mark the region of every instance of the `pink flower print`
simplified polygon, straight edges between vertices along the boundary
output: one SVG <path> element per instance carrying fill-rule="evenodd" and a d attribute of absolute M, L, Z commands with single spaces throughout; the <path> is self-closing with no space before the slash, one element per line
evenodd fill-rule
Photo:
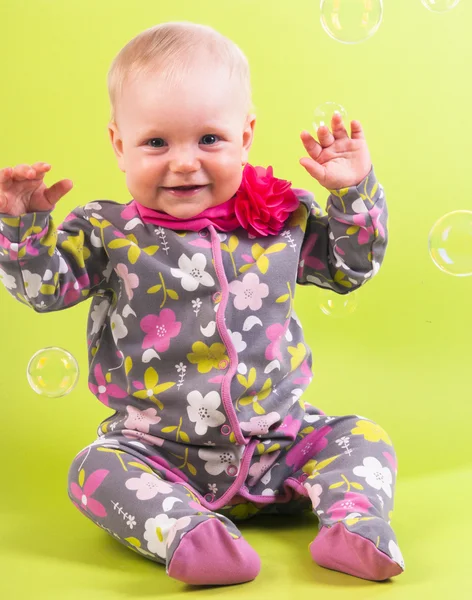
<path fill-rule="evenodd" d="M 269 326 L 266 330 L 266 336 L 271 342 L 267 347 L 265 353 L 265 358 L 270 361 L 276 359 L 282 362 L 283 358 L 280 349 L 281 340 L 285 334 L 289 324 L 289 320 L 288 318 L 282 326 L 279 322 Z"/>
<path fill-rule="evenodd" d="M 328 445 L 328 441 L 325 436 L 333 429 L 329 426 L 325 426 L 317 430 L 315 430 L 307 435 L 304 439 L 292 447 L 287 454 L 286 459 L 287 465 L 294 467 L 295 471 L 299 469 L 314 456 L 324 449 Z"/>
<path fill-rule="evenodd" d="M 61 295 L 64 299 L 64 305 L 67 306 L 77 301 L 82 295 L 81 291 L 86 288 L 90 285 L 90 281 L 89 277 L 86 272 L 85 274 L 77 278 L 76 282 L 69 282 L 64 284 L 61 288 Z"/>
<path fill-rule="evenodd" d="M 89 382 L 89 388 L 95 396 L 97 396 L 100 401 L 107 406 L 109 406 L 109 396 L 116 398 L 124 398 L 128 396 L 127 392 L 123 390 L 115 384 L 111 384 L 107 382 L 103 374 L 101 363 L 97 363 L 94 369 L 94 375 L 98 385 Z"/>
<path fill-rule="evenodd" d="M 276 452 L 262 455 L 259 461 L 254 463 L 249 470 L 249 474 L 251 477 L 247 483 L 251 486 L 258 482 L 265 473 L 272 467 L 280 453 L 280 451 Z M 268 483 L 267 481 L 262 483 Z"/>
<path fill-rule="evenodd" d="M 375 206 L 367 212 L 369 213 L 354 214 L 352 218 L 354 225 L 360 228 L 358 238 L 359 246 L 369 242 L 370 237 L 374 235 L 377 229 L 380 237 L 385 237 L 385 232 L 379 218 L 382 210 Z M 352 225 L 351 221 L 344 220 L 336 216 L 336 220 L 347 225 Z M 371 221 L 371 225 L 367 226 L 367 220 Z"/>
<path fill-rule="evenodd" d="M 293 383 L 299 385 L 307 385 L 311 382 L 312 378 L 312 372 L 308 364 L 308 360 L 304 360 L 300 367 L 300 370 L 304 376 L 303 377 L 299 377 L 293 380 Z"/>
<path fill-rule="evenodd" d="M 134 201 L 132 203 L 125 207 L 122 211 L 120 215 L 123 220 L 128 221 L 129 221 L 136 217 L 140 217 L 139 216 L 138 210 Z"/>
<path fill-rule="evenodd" d="M 234 306 L 239 310 L 244 310 L 248 308 L 252 310 L 259 310 L 262 306 L 262 299 L 267 297 L 269 294 L 269 289 L 267 284 L 259 282 L 259 276 L 255 273 L 249 273 L 244 276 L 243 281 L 233 280 L 229 285 L 229 289 L 231 293 L 235 295 L 234 302 Z"/>
<path fill-rule="evenodd" d="M 142 346 L 144 350 L 152 347 L 158 352 L 163 352 L 169 349 L 171 339 L 179 334 L 181 329 L 181 322 L 176 321 L 174 310 L 168 309 L 164 309 L 157 315 L 148 315 L 142 319 L 140 325 L 142 330 L 147 334 L 144 339 Z"/>
<path fill-rule="evenodd" d="M 128 429 L 149 433 L 150 425 L 158 424 L 161 420 L 161 417 L 157 416 L 157 411 L 152 407 L 142 411 L 129 404 L 126 408 L 128 416 L 123 425 Z"/>
<path fill-rule="evenodd" d="M 312 502 L 313 509 L 316 509 L 319 505 L 321 501 L 322 487 L 321 485 L 317 483 L 311 486 L 309 483 L 304 483 L 304 486 L 307 491 L 310 498 Z"/>
<path fill-rule="evenodd" d="M 249 422 L 244 422 L 240 423 L 240 427 L 251 435 L 257 436 L 267 434 L 271 426 L 275 423 L 280 420 L 280 414 L 276 412 L 272 412 L 265 415 L 260 416 L 252 417 Z"/>
<path fill-rule="evenodd" d="M 319 234 L 310 234 L 307 239 L 303 246 L 301 253 L 298 273 L 298 277 L 301 278 L 305 267 L 309 267 L 317 271 L 321 271 L 325 269 L 325 265 L 322 260 L 313 256 L 314 252 L 314 248 L 319 238 Z"/>
<path fill-rule="evenodd" d="M 134 294 L 133 290 L 139 286 L 139 279 L 137 275 L 129 272 L 126 264 L 121 263 L 117 265 L 116 270 L 117 274 L 123 279 L 127 295 L 130 301 L 132 300 Z"/>
<path fill-rule="evenodd" d="M 126 480 L 125 485 L 127 489 L 136 491 L 136 496 L 138 500 L 148 500 L 153 498 L 159 494 L 168 494 L 172 492 L 172 488 L 170 484 L 164 481 L 155 474 L 147 473 L 143 473 L 138 477 L 134 477 Z"/>
<path fill-rule="evenodd" d="M 91 497 L 101 484 L 110 471 L 103 469 L 98 469 L 89 475 L 82 488 L 77 483 L 73 482 L 71 483 L 70 488 L 72 495 L 80 502 L 81 508 L 85 508 L 89 512 L 98 517 L 106 517 L 107 513 L 105 507 L 98 501 Z"/>
<path fill-rule="evenodd" d="M 282 433 L 290 439 L 294 439 L 299 431 L 301 425 L 301 421 L 293 418 L 291 415 L 287 415 L 282 423 L 276 431 L 278 433 Z"/>
<path fill-rule="evenodd" d="M 191 518 L 187 516 L 178 519 L 171 527 L 168 533 L 166 544 L 167 548 L 169 548 L 174 540 L 177 532 L 186 528 L 191 522 Z"/>
<path fill-rule="evenodd" d="M 339 520 L 343 519 L 352 512 L 367 513 L 369 508 L 373 506 L 365 495 L 354 492 L 346 492 L 343 499 L 336 502 L 327 509 L 326 513 L 331 513 L 331 518 L 335 520 Z"/>

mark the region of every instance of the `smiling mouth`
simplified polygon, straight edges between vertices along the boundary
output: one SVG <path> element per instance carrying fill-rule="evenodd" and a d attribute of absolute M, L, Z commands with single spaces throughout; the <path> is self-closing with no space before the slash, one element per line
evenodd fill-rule
<path fill-rule="evenodd" d="M 207 186 L 205 185 L 189 185 L 185 186 L 165 187 L 164 189 L 172 190 L 176 190 L 187 191 L 196 190 Z"/>

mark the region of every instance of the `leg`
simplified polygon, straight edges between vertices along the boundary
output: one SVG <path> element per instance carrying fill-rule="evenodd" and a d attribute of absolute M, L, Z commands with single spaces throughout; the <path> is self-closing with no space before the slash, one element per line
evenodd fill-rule
<path fill-rule="evenodd" d="M 154 471 L 148 464 L 123 450 L 94 444 L 81 451 L 75 458 L 69 472 L 69 496 L 76 507 L 97 525 L 112 535 L 127 547 L 156 562 L 166 565 L 166 571 L 171 577 L 189 584 L 204 585 L 216 585 L 240 583 L 255 579 L 260 569 L 260 559 L 231 521 L 223 516 L 206 510 L 187 486 L 165 481 L 159 472 Z"/>
<path fill-rule="evenodd" d="M 396 458 L 392 443 L 383 429 L 370 421 L 357 416 L 335 417 L 322 416 L 316 423 L 315 430 L 298 443 L 300 447 L 289 461 L 308 453 L 312 458 L 294 476 L 303 485 L 312 501 L 313 509 L 319 520 L 319 533 L 310 546 L 311 555 L 317 564 L 362 578 L 381 581 L 400 574 L 404 569 L 404 563 L 389 521 L 393 510 L 396 473 Z M 289 454 L 296 450 L 295 445 Z"/>

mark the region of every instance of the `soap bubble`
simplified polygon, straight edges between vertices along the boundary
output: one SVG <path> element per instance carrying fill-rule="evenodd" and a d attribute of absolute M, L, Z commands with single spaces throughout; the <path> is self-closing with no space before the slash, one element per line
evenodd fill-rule
<path fill-rule="evenodd" d="M 320 306 L 323 313 L 334 318 L 343 318 L 351 314 L 356 310 L 358 303 L 357 292 L 352 292 L 345 295 L 341 295 L 330 291 L 326 291 Z"/>
<path fill-rule="evenodd" d="M 321 0 L 321 23 L 323 28 L 330 37 L 342 43 L 351 44 L 362 42 L 366 40 L 376 33 L 381 23 L 383 15 L 383 0 Z"/>
<path fill-rule="evenodd" d="M 314 118 L 313 125 L 316 131 L 321 126 L 326 126 L 330 127 L 333 114 L 337 110 L 341 115 L 345 125 L 347 120 L 347 112 L 344 107 L 339 104 L 332 102 L 326 102 L 315 108 L 313 118 Z"/>
<path fill-rule="evenodd" d="M 450 275 L 459 276 L 467 276 L 472 275 L 472 211 L 462 210 L 458 210 L 447 214 L 437 221 L 430 231 L 429 238 L 429 251 L 432 259 L 438 268 Z"/>
<path fill-rule="evenodd" d="M 439 13 L 446 12 L 451 10 L 459 4 L 460 0 L 421 0 L 423 5 L 431 11 Z"/>
<path fill-rule="evenodd" d="M 28 364 L 27 371 L 28 382 L 33 390 L 40 395 L 55 398 L 67 395 L 73 390 L 77 382 L 79 374 L 79 368 L 76 360 L 70 353 L 63 349 L 58 347 L 49 347 L 40 350 L 33 355 Z"/>

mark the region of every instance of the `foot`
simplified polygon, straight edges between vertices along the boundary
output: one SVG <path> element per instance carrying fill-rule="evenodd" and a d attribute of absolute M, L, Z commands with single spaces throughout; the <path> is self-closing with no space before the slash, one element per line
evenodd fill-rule
<path fill-rule="evenodd" d="M 337 523 L 330 527 L 323 526 L 310 546 L 310 551 L 314 561 L 319 565 L 326 568 L 346 573 L 364 579 L 376 581 L 382 581 L 398 575 L 403 572 L 402 566 L 378 549 L 372 541 L 348 530 L 343 523 Z"/>
<path fill-rule="evenodd" d="M 260 558 L 250 545 L 241 537 L 235 539 L 228 531 L 221 521 L 216 518 L 208 518 L 183 536 L 168 565 L 167 571 L 170 577 L 188 584 L 197 585 L 227 585 L 247 582 L 255 579 L 260 570 Z"/>

